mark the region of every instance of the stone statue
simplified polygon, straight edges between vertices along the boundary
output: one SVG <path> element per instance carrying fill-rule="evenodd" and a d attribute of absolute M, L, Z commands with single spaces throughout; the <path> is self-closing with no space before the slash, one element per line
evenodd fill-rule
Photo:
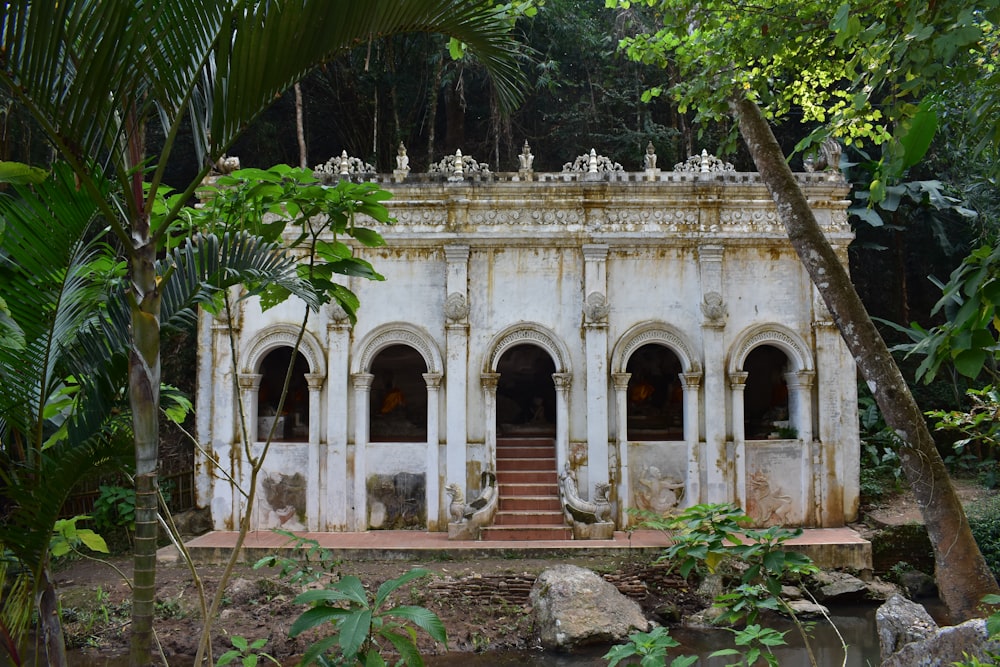
<path fill-rule="evenodd" d="M 839 142 L 833 137 L 826 137 L 820 145 L 818 149 L 806 155 L 803 159 L 804 169 L 808 172 L 825 171 L 829 172 L 833 175 L 840 174 L 840 161 L 842 152 L 842 148 Z"/>
<path fill-rule="evenodd" d="M 215 170 L 220 174 L 229 174 L 240 169 L 240 158 L 233 156 L 234 157 L 222 155 L 215 163 Z"/>
<path fill-rule="evenodd" d="M 575 476 L 567 464 L 565 472 L 560 475 L 565 503 L 565 511 L 577 522 L 589 524 L 594 523 L 607 523 L 611 521 L 611 505 L 607 498 L 607 494 L 610 489 L 610 485 L 606 483 L 599 483 L 595 485 L 595 501 L 587 501 L 579 497 Z"/>
<path fill-rule="evenodd" d="M 396 164 L 396 170 L 401 171 L 409 171 L 409 160 L 406 148 L 403 142 L 401 141 L 397 149 Z"/>
<path fill-rule="evenodd" d="M 446 493 L 450 496 L 451 500 L 449 506 L 449 513 L 452 522 L 460 522 L 464 521 L 465 507 L 465 498 L 464 493 L 458 484 L 454 483 L 450 483 L 445 488 Z"/>
<path fill-rule="evenodd" d="M 651 140 L 647 145 L 644 160 L 644 166 L 646 170 L 652 170 L 656 169 L 657 156 Z"/>
<path fill-rule="evenodd" d="M 526 139 L 525 141 L 522 152 L 519 156 L 520 170 L 526 172 L 531 171 L 534 157 L 530 151 L 530 147 Z"/>

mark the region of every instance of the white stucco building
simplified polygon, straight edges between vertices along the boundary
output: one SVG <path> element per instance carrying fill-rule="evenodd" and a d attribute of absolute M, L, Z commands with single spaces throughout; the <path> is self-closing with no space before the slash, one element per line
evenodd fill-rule
<path fill-rule="evenodd" d="M 759 523 L 833 528 L 856 518 L 859 446 L 855 365 L 786 236 L 767 191 L 756 174 L 727 171 L 664 171 L 483 174 L 461 178 L 381 178 L 394 196 L 388 205 L 398 224 L 382 229 L 387 247 L 361 251 L 387 280 L 349 282 L 362 304 L 354 327 L 337 306 L 309 318 L 284 416 L 270 414 L 294 344 L 303 306 L 291 302 L 264 313 L 249 299 L 232 323 L 202 314 L 199 329 L 198 438 L 211 456 L 199 460 L 198 503 L 211 507 L 216 529 L 232 528 L 244 511 L 253 512 L 254 526 L 333 531 L 397 528 L 448 531 L 450 483 L 474 500 L 499 467 L 499 512 L 490 522 L 515 527 L 569 522 L 559 503 L 538 501 L 559 471 L 570 470 L 584 499 L 594 500 L 600 484 L 608 483 L 612 520 L 619 529 L 634 521 L 627 508 L 665 512 L 700 502 L 740 504 Z M 278 420 L 257 504 L 249 509 L 229 478 L 246 481 L 238 450 L 234 385 L 240 388 L 255 439 Z M 846 185 L 840 177 L 817 173 L 798 176 L 822 226 L 844 260 L 852 235 L 847 222 Z M 240 366 L 234 378 L 227 334 L 231 324 L 236 332 Z"/>

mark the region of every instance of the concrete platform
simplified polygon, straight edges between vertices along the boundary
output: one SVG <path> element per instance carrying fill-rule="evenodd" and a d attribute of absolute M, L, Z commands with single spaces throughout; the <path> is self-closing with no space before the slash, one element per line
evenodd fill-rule
<path fill-rule="evenodd" d="M 374 531 L 358 533 L 305 532 L 297 535 L 316 541 L 322 547 L 330 550 L 335 558 L 347 561 L 380 561 L 457 560 L 533 558 L 558 558 L 562 556 L 614 555 L 640 552 L 653 557 L 669 545 L 669 537 L 660 531 L 637 530 L 630 533 L 618 531 L 611 540 L 517 541 L 504 542 L 448 540 L 447 534 L 412 531 Z M 823 529 L 806 529 L 800 537 L 788 541 L 789 548 L 806 554 L 820 567 L 827 569 L 844 569 L 872 572 L 872 545 L 850 527 Z M 213 531 L 188 541 L 186 547 L 197 564 L 222 563 L 236 544 L 237 532 Z M 270 531 L 255 531 L 248 534 L 242 547 L 241 561 L 252 563 L 267 555 L 289 551 L 293 548 L 286 536 Z M 162 566 L 180 562 L 177 549 L 171 546 L 160 549 L 157 560 Z"/>

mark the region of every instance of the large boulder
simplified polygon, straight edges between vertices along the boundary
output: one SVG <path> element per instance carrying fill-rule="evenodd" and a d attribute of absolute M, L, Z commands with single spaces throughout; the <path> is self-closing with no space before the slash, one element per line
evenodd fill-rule
<path fill-rule="evenodd" d="M 912 602 L 897 593 L 876 610 L 876 624 L 879 637 L 881 658 L 884 660 L 908 644 L 923 640 L 934 635 L 938 629 L 937 624 L 923 606 Z"/>
<path fill-rule="evenodd" d="M 622 594 L 611 584 L 590 570 L 572 565 L 559 565 L 543 571 L 537 578 L 531 590 L 529 598 L 533 609 L 535 625 L 545 649 L 566 650 L 589 644 L 620 642 L 635 630 L 647 631 L 649 624 L 638 604 Z"/>
<path fill-rule="evenodd" d="M 948 667 L 966 655 L 984 659 L 987 651 L 1000 652 L 1000 642 L 989 640 L 985 619 L 976 619 L 954 626 L 939 628 L 923 607 L 896 594 L 877 610 L 876 617 L 883 661 L 881 667 Z"/>

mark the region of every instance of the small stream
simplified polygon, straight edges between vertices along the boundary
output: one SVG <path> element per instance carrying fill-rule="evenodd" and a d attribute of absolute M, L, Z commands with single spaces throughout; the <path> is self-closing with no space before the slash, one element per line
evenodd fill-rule
<path fill-rule="evenodd" d="M 567 655 L 535 651 L 521 651 L 475 654 L 456 653 L 426 658 L 427 667 L 606 667 L 607 662 L 600 657 L 609 649 L 602 647 Z M 847 667 L 877 667 L 881 661 L 875 621 L 875 605 L 852 605 L 833 608 L 832 618 L 848 646 Z M 707 658 L 709 654 L 718 649 L 734 646 L 731 633 L 725 630 L 694 630 L 676 629 L 670 634 L 682 644 L 671 656 L 697 654 L 702 658 L 695 664 L 701 667 L 722 667 L 733 662 L 732 658 Z M 844 663 L 840 641 L 827 623 L 816 623 L 811 644 L 820 667 L 841 667 Z M 781 666 L 801 667 L 809 664 L 801 638 L 789 622 L 774 629 L 790 631 L 784 636 L 789 645 L 774 650 Z"/>

